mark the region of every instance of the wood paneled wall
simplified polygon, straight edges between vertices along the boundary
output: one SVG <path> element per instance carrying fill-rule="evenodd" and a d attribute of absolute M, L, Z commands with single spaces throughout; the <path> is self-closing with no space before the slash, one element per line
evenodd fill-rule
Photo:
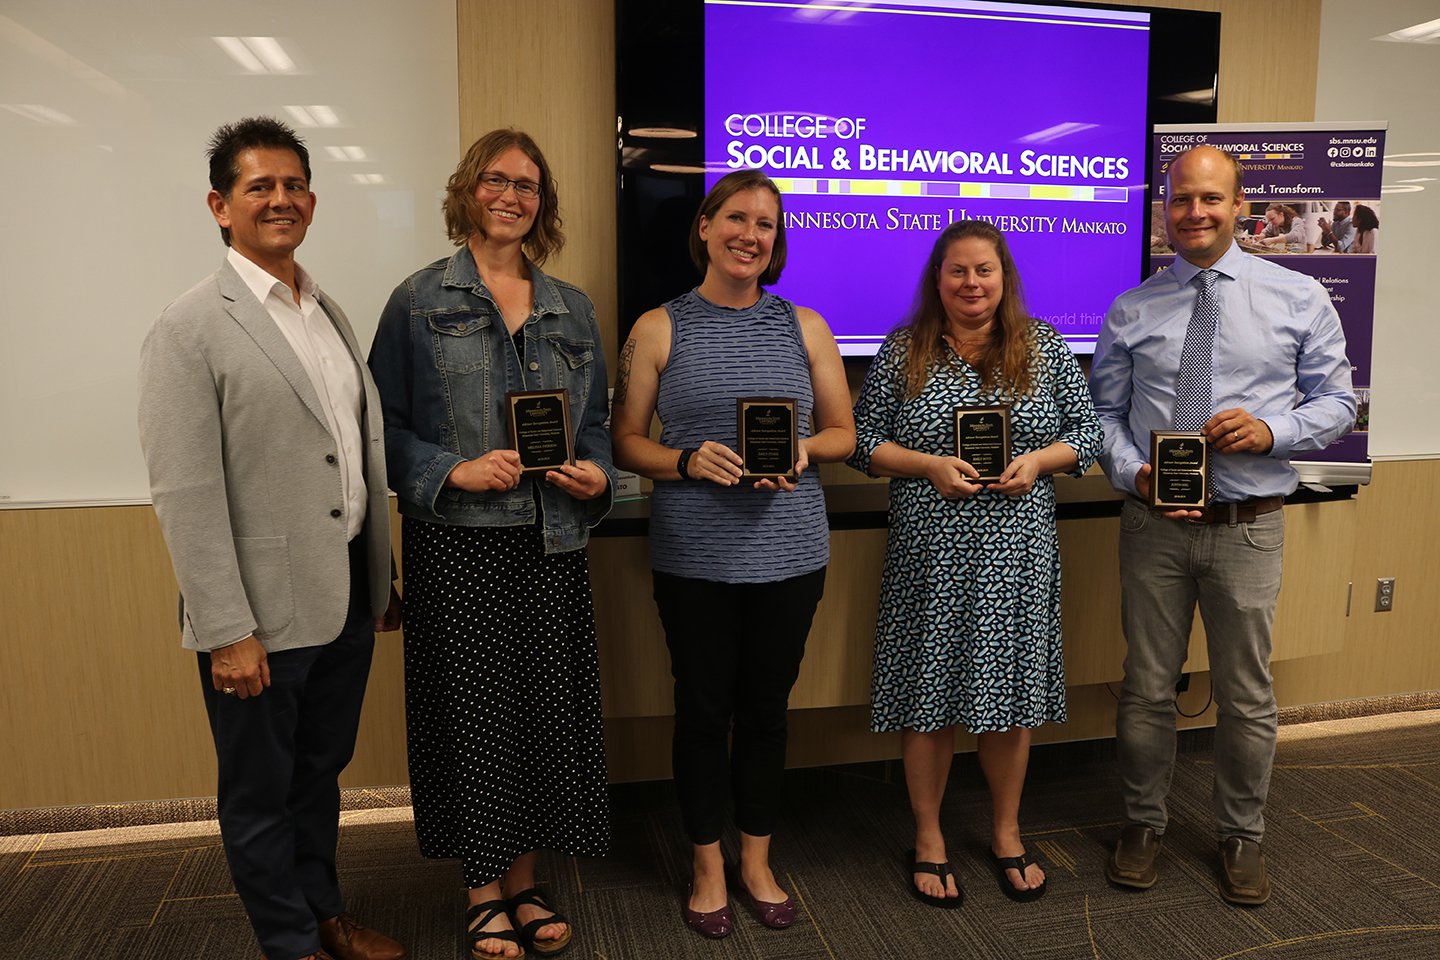
<path fill-rule="evenodd" d="M 196 660 L 178 648 L 174 581 L 153 515 L 148 506 L 0 512 L 0 808 L 128 801 L 213 794 L 214 764 L 199 695 Z M 458 0 L 461 145 L 495 126 L 517 124 L 538 138 L 560 181 L 569 244 L 546 269 L 583 287 L 594 298 L 613 366 L 615 318 L 613 8 L 610 0 Z M 1440 461 L 1376 464 L 1374 481 L 1353 504 L 1317 507 L 1291 524 L 1312 546 L 1287 560 L 1287 592 L 1279 617 L 1337 616 L 1329 586 L 1321 605 L 1290 586 L 1347 576 L 1355 580 L 1355 606 L 1331 652 L 1276 664 L 1276 687 L 1285 705 L 1440 687 L 1440 647 L 1432 640 L 1440 610 L 1436 542 L 1440 542 Z M 797 689 L 791 754 L 798 764 L 896 755 L 895 739 L 867 733 L 868 710 L 853 703 L 868 683 L 865 654 L 883 533 L 854 530 L 837 542 L 847 570 L 837 569 L 805 678 Z M 655 616 L 644 578 L 643 542 L 615 540 L 602 545 L 608 560 L 595 564 L 597 590 L 605 597 L 606 691 L 626 691 L 607 730 L 612 772 L 621 777 L 664 776 L 668 764 L 668 692 L 649 625 Z M 1311 120 L 1320 6 L 1318 0 L 1214 0 L 1171 4 L 1222 11 L 1222 120 Z M 405 782 L 403 704 L 398 640 L 380 638 L 356 758 L 344 779 L 351 787 Z M 1114 614 L 1084 606 L 1098 594 L 1088 587 L 1068 596 L 1071 674 L 1088 682 L 1070 689 L 1070 723 L 1043 728 L 1041 741 L 1110 736 L 1114 699 L 1097 677 L 1114 652 L 1097 655 L 1080 627 Z M 1082 521 L 1097 527 L 1071 539 L 1067 549 L 1103 583 L 1113 563 L 1111 521 Z M 1398 577 L 1394 612 L 1368 613 L 1377 576 Z M 1205 702 L 1203 676 L 1185 701 L 1193 710 Z M 1348 539 L 1331 511 L 1351 513 L 1354 535 Z M 823 708 L 837 689 L 847 705 Z M 1285 57 L 1273 56 L 1277 39 L 1284 42 Z"/>
<path fill-rule="evenodd" d="M 591 296 L 606 343 L 607 369 L 614 370 L 617 293 L 615 183 L 616 120 L 615 97 L 615 26 L 612 0 L 457 0 L 457 15 L 460 141 L 462 153 L 479 136 L 495 128 L 515 126 L 528 132 L 541 148 L 557 180 L 566 245 L 545 267 L 546 272 L 578 285 Z"/>

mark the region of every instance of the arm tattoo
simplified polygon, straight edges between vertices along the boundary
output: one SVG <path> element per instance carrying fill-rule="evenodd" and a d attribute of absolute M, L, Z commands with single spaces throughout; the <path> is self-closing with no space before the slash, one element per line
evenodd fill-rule
<path fill-rule="evenodd" d="M 624 403 L 627 397 L 631 366 L 635 349 L 635 341 L 632 336 L 626 343 L 622 350 L 619 360 L 613 396 L 613 403 Z"/>

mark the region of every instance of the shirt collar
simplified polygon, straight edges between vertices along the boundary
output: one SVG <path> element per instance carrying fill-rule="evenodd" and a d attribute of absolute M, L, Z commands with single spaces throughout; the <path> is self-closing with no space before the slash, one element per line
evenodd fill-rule
<path fill-rule="evenodd" d="M 288 289 L 284 283 L 247 258 L 231 247 L 227 253 L 227 260 L 256 298 L 262 305 L 278 285 L 281 289 L 278 295 L 288 302 L 294 303 Z M 318 298 L 319 291 L 318 286 L 297 262 L 296 267 L 296 279 L 302 294 Z"/>
<path fill-rule="evenodd" d="M 1208 268 L 1199 267 L 1181 257 L 1177 256 L 1169 271 L 1179 286 L 1187 286 L 1202 269 L 1212 269 L 1230 279 L 1237 279 L 1243 267 L 1245 260 L 1249 255 L 1243 252 L 1233 241 L 1223 256 Z"/>

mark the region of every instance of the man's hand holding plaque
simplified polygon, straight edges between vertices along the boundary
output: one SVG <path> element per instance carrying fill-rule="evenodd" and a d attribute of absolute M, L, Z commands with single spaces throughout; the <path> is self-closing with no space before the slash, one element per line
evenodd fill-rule
<path fill-rule="evenodd" d="M 1188 431 L 1151 431 L 1150 471 L 1147 477 L 1149 506 L 1168 511 L 1199 511 L 1206 507 L 1210 499 L 1209 466 L 1210 449 L 1202 433 Z"/>
<path fill-rule="evenodd" d="M 512 392 L 506 394 L 506 417 L 513 448 L 519 453 L 521 473 L 527 475 L 542 474 L 574 463 L 573 432 L 571 426 L 568 391 L 564 389 Z"/>

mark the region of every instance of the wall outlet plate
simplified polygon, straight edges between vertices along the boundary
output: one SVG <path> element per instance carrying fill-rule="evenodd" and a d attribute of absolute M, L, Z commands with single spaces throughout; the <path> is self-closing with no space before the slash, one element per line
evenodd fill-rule
<path fill-rule="evenodd" d="M 1375 612 L 1388 612 L 1393 609 L 1395 586 L 1395 577 L 1378 578 L 1376 591 Z"/>

